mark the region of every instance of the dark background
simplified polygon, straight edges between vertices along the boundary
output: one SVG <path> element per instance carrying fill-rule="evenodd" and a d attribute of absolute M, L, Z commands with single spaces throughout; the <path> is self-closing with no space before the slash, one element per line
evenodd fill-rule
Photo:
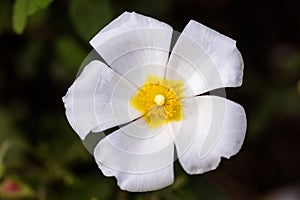
<path fill-rule="evenodd" d="M 296 199 L 300 199 L 300 58 L 300 2 L 280 0 L 268 1 L 208 0 L 187 0 L 183 1 L 169 0 L 142 1 L 138 0 L 31 0 L 31 4 L 24 0 L 1 0 L 0 5 L 0 198 L 7 199 L 12 198 L 48 200 L 57 199 L 89 199 L 93 200 L 110 199 L 134 199 L 139 200 L 178 199 L 287 199 L 292 196 Z M 243 105 L 247 114 L 248 127 L 245 141 L 240 153 L 228 160 L 224 158 L 217 170 L 202 175 L 190 176 L 183 172 L 179 164 L 175 165 L 176 179 L 173 185 L 165 189 L 153 192 L 136 194 L 122 191 L 117 187 L 115 179 L 104 177 L 94 161 L 66 120 L 61 99 L 75 78 L 81 62 L 92 49 L 88 42 L 99 30 L 125 10 L 133 11 L 156 18 L 169 24 L 177 31 L 181 31 L 191 18 L 235 39 L 243 57 L 245 65 L 243 86 L 239 88 L 227 88 L 227 97 Z"/>

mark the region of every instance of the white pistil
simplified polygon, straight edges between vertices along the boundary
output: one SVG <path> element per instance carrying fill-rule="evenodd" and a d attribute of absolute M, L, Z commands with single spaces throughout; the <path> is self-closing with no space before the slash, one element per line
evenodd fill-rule
<path fill-rule="evenodd" d="M 154 102 L 159 106 L 163 106 L 165 103 L 165 97 L 163 95 L 159 94 L 157 94 L 154 99 Z"/>

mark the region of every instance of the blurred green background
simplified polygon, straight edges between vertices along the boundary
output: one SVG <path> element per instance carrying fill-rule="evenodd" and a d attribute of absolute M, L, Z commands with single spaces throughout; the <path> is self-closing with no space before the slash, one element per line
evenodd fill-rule
<path fill-rule="evenodd" d="M 300 14 L 300 2 L 283 0 L 265 1 L 249 1 L 227 0 L 212 1 L 204 0 L 155 0 L 149 1 L 127 0 L 0 0 L 0 192 L 0 199 L 74 200 L 133 199 L 137 200 L 182 199 L 192 200 L 205 199 L 288 199 L 291 195 L 300 200 Z M 117 187 L 115 179 L 104 177 L 94 161 L 66 120 L 61 99 L 75 78 L 81 62 L 92 49 L 88 42 L 104 25 L 126 10 L 139 12 L 168 23 L 180 32 L 191 18 L 237 40 L 237 45 L 243 56 L 245 65 L 243 87 L 234 89 L 227 89 L 227 97 L 239 103 L 245 107 L 248 119 L 248 128 L 245 142 L 240 153 L 229 160 L 223 160 L 217 170 L 202 175 L 190 176 L 183 171 L 177 162 L 175 166 L 176 179 L 173 185 L 165 189 L 153 192 L 136 194 L 122 191 Z"/>

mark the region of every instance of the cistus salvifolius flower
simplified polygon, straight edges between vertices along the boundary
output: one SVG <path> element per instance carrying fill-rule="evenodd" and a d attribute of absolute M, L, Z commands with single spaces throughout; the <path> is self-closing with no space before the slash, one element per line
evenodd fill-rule
<path fill-rule="evenodd" d="M 116 177 L 119 187 L 124 190 L 141 192 L 159 189 L 172 184 L 174 180 L 173 163 L 177 158 L 184 170 L 189 174 L 200 174 L 214 169 L 219 165 L 221 157 L 228 158 L 235 154 L 239 151 L 244 140 L 246 129 L 246 116 L 243 107 L 221 96 L 209 95 L 209 91 L 221 88 L 241 86 L 243 74 L 243 61 L 235 41 L 193 20 L 188 23 L 174 44 L 174 31 L 169 25 L 158 20 L 135 13 L 124 12 L 100 31 L 89 43 L 104 60 L 93 60 L 87 64 L 63 98 L 69 123 L 83 141 L 89 134 L 96 134 L 115 127 L 120 127 L 98 142 L 93 151 L 94 158 L 104 175 Z"/>

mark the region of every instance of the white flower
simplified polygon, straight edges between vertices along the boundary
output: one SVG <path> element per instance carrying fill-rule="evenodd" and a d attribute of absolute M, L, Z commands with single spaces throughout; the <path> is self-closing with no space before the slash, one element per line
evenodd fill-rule
<path fill-rule="evenodd" d="M 83 141 L 90 132 L 100 132 L 122 124 L 120 128 L 99 141 L 94 150 L 94 157 L 103 174 L 107 176 L 115 176 L 121 189 L 131 191 L 149 191 L 159 189 L 170 185 L 174 180 L 173 163 L 177 158 L 185 171 L 189 174 L 200 174 L 216 168 L 219 164 L 221 157 L 229 158 L 240 150 L 246 131 L 246 117 L 243 107 L 222 97 L 203 95 L 199 95 L 215 89 L 229 87 L 236 87 L 242 85 L 243 67 L 243 60 L 233 40 L 193 20 L 189 22 L 176 42 L 169 55 L 173 30 L 169 25 L 149 17 L 134 13 L 125 12 L 100 31 L 90 42 L 93 47 L 102 57 L 106 63 L 95 61 L 90 62 L 71 86 L 63 100 L 65 104 L 67 117 L 72 127 Z"/>

